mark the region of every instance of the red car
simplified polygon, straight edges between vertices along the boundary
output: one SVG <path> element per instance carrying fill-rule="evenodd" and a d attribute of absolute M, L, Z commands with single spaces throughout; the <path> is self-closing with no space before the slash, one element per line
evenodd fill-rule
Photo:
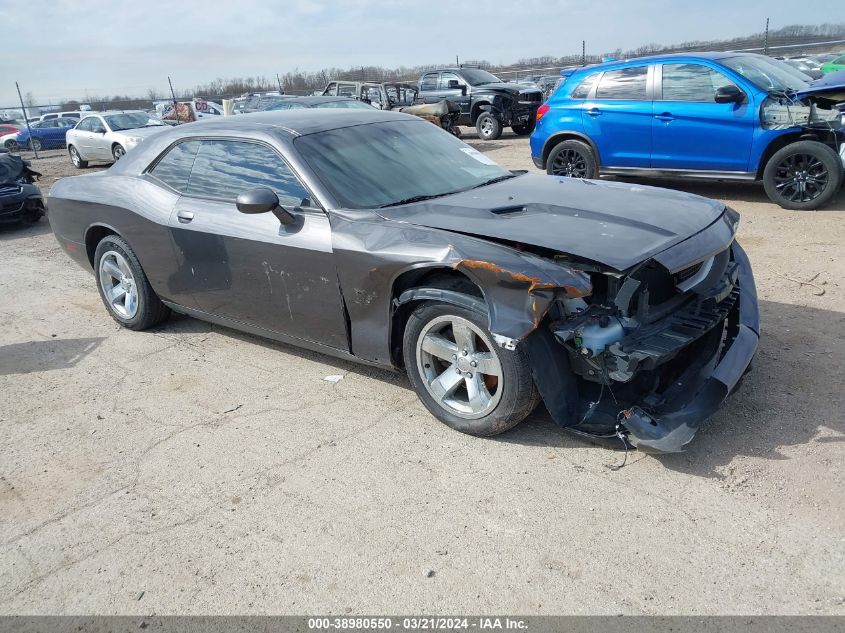
<path fill-rule="evenodd" d="M 3 140 L 5 136 L 19 133 L 20 129 L 16 126 L 4 123 L 0 123 L 0 146 L 4 147 L 8 150 L 13 151 L 17 149 L 16 137 L 12 136 Z"/>

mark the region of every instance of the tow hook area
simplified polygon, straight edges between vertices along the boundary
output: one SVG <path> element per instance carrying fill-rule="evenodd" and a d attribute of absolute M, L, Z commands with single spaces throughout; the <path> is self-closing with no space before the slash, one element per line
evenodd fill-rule
<path fill-rule="evenodd" d="M 684 446 L 690 442 L 697 430 L 697 426 L 693 427 L 683 424 L 674 429 L 672 429 L 661 423 L 659 419 L 651 416 L 638 406 L 620 411 L 618 419 L 628 432 L 626 437 L 629 442 L 640 450 L 660 452 L 662 453 L 681 452 Z"/>

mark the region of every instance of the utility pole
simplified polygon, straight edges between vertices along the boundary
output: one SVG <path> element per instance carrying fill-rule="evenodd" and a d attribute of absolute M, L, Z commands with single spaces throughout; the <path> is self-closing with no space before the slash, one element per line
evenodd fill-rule
<path fill-rule="evenodd" d="M 460 56 L 456 55 L 456 67 L 459 68 L 460 68 L 459 57 Z"/>
<path fill-rule="evenodd" d="M 765 31 L 764 35 L 763 54 L 766 55 L 768 54 L 768 43 L 769 23 L 769 19 L 767 16 L 766 21 Z"/>
<path fill-rule="evenodd" d="M 38 157 L 38 153 L 34 146 L 31 142 L 32 136 L 31 128 L 29 122 L 29 117 L 21 95 L 21 92 L 17 80 L 16 83 L 16 88 L 19 96 L 20 104 L 21 102 L 23 116 L 26 122 L 27 129 L 29 134 L 30 141 L 30 145 L 34 152 L 36 160 Z"/>
<path fill-rule="evenodd" d="M 180 122 L 179 119 L 178 106 L 177 102 L 173 88 L 172 83 L 170 76 L 168 76 L 168 81 L 172 97 L 174 112 L 177 124 L 177 126 Z"/>
<path fill-rule="evenodd" d="M 586 63 L 585 44 L 585 40 L 582 40 L 582 49 L 581 64 L 583 67 Z"/>

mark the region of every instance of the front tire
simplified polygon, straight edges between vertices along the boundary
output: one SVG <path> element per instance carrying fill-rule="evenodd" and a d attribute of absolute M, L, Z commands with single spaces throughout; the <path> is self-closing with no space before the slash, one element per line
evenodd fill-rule
<path fill-rule="evenodd" d="M 115 162 L 119 161 L 126 153 L 125 148 L 119 144 L 115 144 L 112 149 L 113 158 Z"/>
<path fill-rule="evenodd" d="M 482 140 L 495 140 L 501 137 L 503 127 L 501 121 L 488 112 L 482 112 L 476 121 L 476 126 L 478 137 Z"/>
<path fill-rule="evenodd" d="M 547 160 L 547 174 L 552 175 L 588 179 L 596 178 L 598 174 L 598 163 L 592 148 L 584 142 L 573 140 L 565 140 L 554 147 Z"/>
<path fill-rule="evenodd" d="M 94 259 L 95 275 L 100 296 L 110 315 L 121 325 L 132 330 L 144 330 L 164 321 L 170 314 L 169 308 L 162 303 L 152 288 L 133 250 L 123 239 L 115 235 L 109 235 L 101 240 L 96 249 Z"/>
<path fill-rule="evenodd" d="M 838 154 L 831 147 L 816 141 L 800 141 L 790 144 L 777 151 L 766 164 L 763 175 L 763 183 L 766 193 L 771 200 L 783 208 L 793 210 L 814 210 L 825 204 L 835 195 L 842 183 L 843 177 L 843 168 Z"/>
<path fill-rule="evenodd" d="M 81 159 L 81 157 L 77 149 L 71 144 L 68 149 L 71 161 L 74 166 L 78 169 L 83 169 L 88 166 L 88 162 Z"/>
<path fill-rule="evenodd" d="M 487 328 L 487 315 L 474 310 L 438 302 L 423 302 L 411 313 L 404 332 L 403 349 L 406 368 L 411 384 L 422 402 L 435 417 L 455 430 L 475 436 L 492 436 L 511 429 L 536 408 L 539 398 L 526 357 L 520 349 L 510 351 L 497 346 Z"/>
<path fill-rule="evenodd" d="M 43 145 L 40 139 L 36 138 L 32 138 L 29 142 L 29 148 L 33 151 L 37 152 L 43 150 Z"/>
<path fill-rule="evenodd" d="M 13 152 L 18 151 L 19 147 L 18 142 L 14 139 L 10 139 L 5 142 L 4 146 L 9 152 Z"/>

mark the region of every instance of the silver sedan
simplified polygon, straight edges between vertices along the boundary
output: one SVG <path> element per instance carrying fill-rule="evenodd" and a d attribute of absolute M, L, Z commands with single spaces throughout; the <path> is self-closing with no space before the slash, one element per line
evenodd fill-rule
<path fill-rule="evenodd" d="M 141 111 L 114 111 L 94 114 L 85 117 L 66 135 L 66 143 L 72 163 L 79 169 L 86 167 L 89 161 L 106 162 L 115 162 L 149 136 L 168 128 L 165 124 Z"/>

